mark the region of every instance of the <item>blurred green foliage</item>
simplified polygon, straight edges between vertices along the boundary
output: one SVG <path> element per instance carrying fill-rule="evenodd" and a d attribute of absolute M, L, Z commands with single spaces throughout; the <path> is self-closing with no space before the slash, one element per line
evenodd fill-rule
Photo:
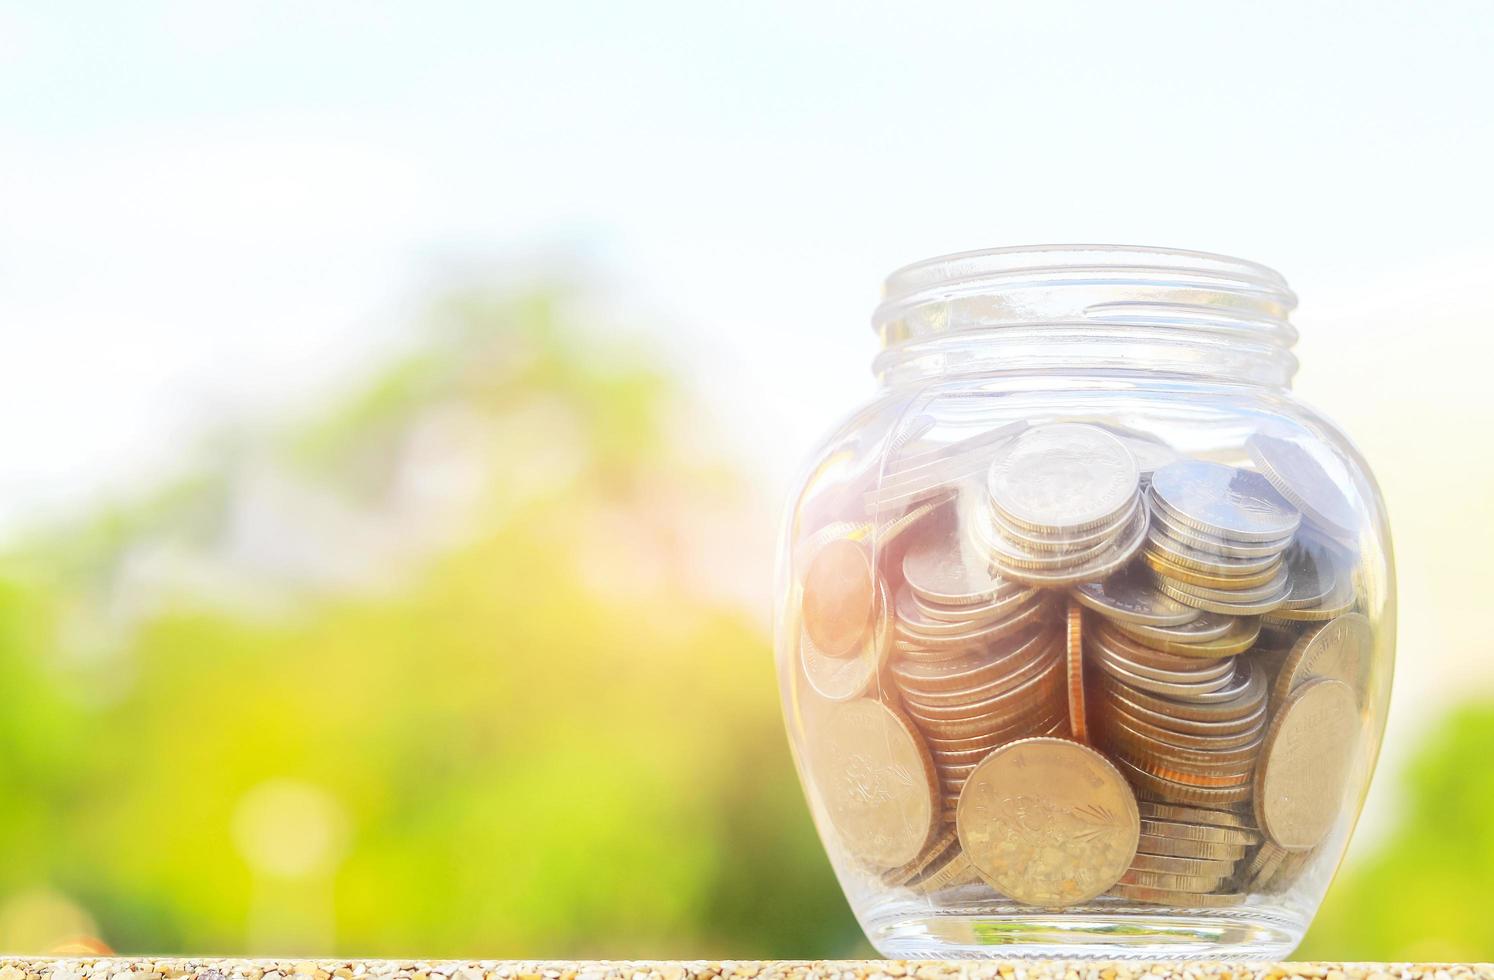
<path fill-rule="evenodd" d="M 1489 763 L 1494 741 L 1494 706 L 1481 703 L 1454 709 L 1419 748 L 1402 781 L 1401 811 L 1389 835 L 1368 855 L 1342 871 L 1300 951 L 1306 957 L 1465 962 L 1489 960 L 1494 953 L 1494 918 L 1489 912 L 1494 884 L 1494 766 Z"/>
<path fill-rule="evenodd" d="M 53 941 L 37 934 L 91 916 L 102 939 L 120 951 L 329 950 L 386 955 L 805 955 L 851 951 L 861 940 L 815 838 L 788 757 L 764 627 L 734 604 L 692 590 L 689 502 L 707 502 L 703 522 L 733 515 L 742 481 L 671 443 L 671 416 L 686 407 L 638 357 L 576 330 L 563 295 L 543 293 L 507 302 L 470 294 L 442 303 L 421 346 L 321 416 L 263 438 L 225 437 L 210 463 L 157 495 L 30 538 L 0 565 L 0 841 L 0 933 L 12 921 L 10 943 Z M 368 568 L 317 573 L 325 522 L 347 521 L 353 549 L 398 527 L 389 547 L 369 549 Z M 447 472 L 435 506 L 408 503 L 431 471 Z"/>
<path fill-rule="evenodd" d="M 194 466 L 155 493 L 28 536 L 0 557 L 0 949 L 30 952 L 88 933 L 124 952 L 314 952 L 438 956 L 829 956 L 867 952 L 812 831 L 786 750 L 764 624 L 703 582 L 768 572 L 732 544 L 731 530 L 765 552 L 739 476 L 680 442 L 690 408 L 641 353 L 586 332 L 563 289 L 514 298 L 459 294 L 436 307 L 416 347 L 313 417 L 266 432 L 225 433 Z M 1403 819 L 1376 853 L 1340 878 L 1300 954 L 1326 958 L 1486 959 L 1494 949 L 1494 921 L 1484 911 L 1494 872 L 1494 707 L 1455 712 L 1409 770 Z"/>

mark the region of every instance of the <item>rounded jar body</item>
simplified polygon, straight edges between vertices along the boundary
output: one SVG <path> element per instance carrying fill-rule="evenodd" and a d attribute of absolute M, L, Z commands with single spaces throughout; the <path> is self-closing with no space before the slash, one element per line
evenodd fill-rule
<path fill-rule="evenodd" d="M 1293 297 L 1280 276 L 1255 264 L 1198 253 L 1116 247 L 1048 247 L 965 254 L 920 263 L 893 274 L 878 312 L 880 393 L 821 444 L 791 500 L 779 557 L 775 649 L 790 742 L 814 818 L 849 901 L 871 941 L 887 956 L 1282 957 L 1299 943 L 1343 854 L 1378 754 L 1393 670 L 1394 568 L 1383 506 L 1372 476 L 1346 437 L 1290 394 Z"/>

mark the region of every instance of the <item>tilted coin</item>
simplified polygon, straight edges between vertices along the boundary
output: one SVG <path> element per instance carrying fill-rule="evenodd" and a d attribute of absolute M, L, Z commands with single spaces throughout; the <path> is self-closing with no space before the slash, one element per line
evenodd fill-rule
<path fill-rule="evenodd" d="M 1203 643 L 1221 640 L 1237 628 L 1241 622 L 1240 618 L 1219 614 L 1200 613 L 1197 618 L 1175 627 L 1157 627 L 1117 619 L 1112 621 L 1118 630 L 1136 639 L 1162 650 L 1184 656 L 1191 655 L 1194 648 Z M 1255 638 L 1253 633 L 1241 651 L 1248 648 Z M 1184 647 L 1184 651 L 1177 651 L 1174 647 Z M 1219 656 L 1230 654 L 1215 654 Z"/>
<path fill-rule="evenodd" d="M 1109 894 L 1113 896 L 1147 904 L 1158 904 L 1181 908 L 1218 908 L 1235 906 L 1243 903 L 1245 898 L 1244 894 L 1232 894 L 1216 893 L 1200 894 L 1122 884 L 1114 887 Z"/>
<path fill-rule="evenodd" d="M 1368 619 L 1360 613 L 1349 613 L 1312 630 L 1299 638 L 1283 662 L 1273 690 L 1273 697 L 1284 700 L 1288 694 L 1309 679 L 1323 677 L 1345 681 L 1358 701 L 1365 697 L 1373 648 L 1373 637 Z"/>
<path fill-rule="evenodd" d="M 1075 742 L 1054 738 L 1031 738 L 997 748 L 968 778 L 958 801 L 956 824 L 963 849 L 984 879 L 1000 893 L 1027 905 L 1061 907 L 1085 902 L 1106 891 L 1125 873 L 1135 853 L 1140 820 L 1133 792 L 1119 772 L 1100 754 Z"/>
<path fill-rule="evenodd" d="M 937 788 L 932 761 L 918 733 L 898 712 L 872 699 L 863 699 L 834 706 L 821 717 L 808 748 L 808 767 L 828 818 L 848 855 L 873 868 L 896 868 L 919 856 L 933 832 L 937 802 Z"/>
<path fill-rule="evenodd" d="M 1222 574 L 1191 568 L 1174 563 L 1159 551 L 1151 548 L 1144 548 L 1142 554 L 1144 561 L 1153 571 L 1176 581 L 1191 585 L 1224 590 L 1245 589 L 1262 586 L 1284 571 L 1278 558 L 1257 570 L 1239 573 Z"/>
<path fill-rule="evenodd" d="M 1199 611 L 1167 597 L 1157 590 L 1145 568 L 1133 563 L 1101 581 L 1084 583 L 1074 587 L 1073 594 L 1077 600 L 1105 617 L 1137 624 L 1164 627 L 1179 626 L 1193 621 L 1201 615 Z"/>
<path fill-rule="evenodd" d="M 1247 846 L 1144 834 L 1139 834 L 1137 848 L 1138 852 L 1147 854 L 1213 860 L 1226 860 L 1233 861 L 1243 857 L 1247 850 Z"/>
<path fill-rule="evenodd" d="M 1251 798 L 1253 787 L 1249 784 L 1222 788 L 1187 785 L 1154 775 L 1136 766 L 1124 757 L 1116 757 L 1116 763 L 1135 787 L 1138 795 L 1164 802 L 1219 807 L 1243 804 Z M 1196 853 L 1197 849 L 1159 851 L 1148 849 L 1149 853 L 1167 853 L 1179 856 L 1206 857 L 1239 857 L 1226 853 Z M 1207 845 L 1211 848 L 1221 845 Z"/>
<path fill-rule="evenodd" d="M 1235 827 L 1222 827 L 1214 825 L 1179 821 L 1161 820 L 1142 817 L 1141 831 L 1149 835 L 1239 845 L 1251 845 L 1260 842 L 1260 835 L 1253 830 Z"/>
<path fill-rule="evenodd" d="M 885 581 L 879 579 L 879 593 L 877 624 L 859 650 L 849 657 L 828 657 L 819 650 L 806 628 L 801 632 L 799 652 L 806 680 L 816 693 L 829 701 L 845 701 L 858 697 L 869 689 L 886 663 L 891 646 L 891 600 L 886 594 Z"/>
<path fill-rule="evenodd" d="M 1139 484 L 1139 472 L 1131 453 L 1118 439 L 1096 426 L 1072 423 L 1038 425 L 1018 435 L 993 458 L 986 485 L 992 503 L 1011 522 L 1036 530 L 1082 530 L 1106 522 L 1131 504 Z"/>
<path fill-rule="evenodd" d="M 878 484 L 864 494 L 868 509 L 878 512 L 943 492 L 950 485 L 985 472 L 993 452 L 1029 426 L 1025 421 L 1016 421 L 916 453 L 890 458 Z"/>
<path fill-rule="evenodd" d="M 1356 696 L 1348 685 L 1338 680 L 1320 678 L 1305 682 L 1284 702 L 1269 727 L 1255 779 L 1255 812 L 1258 824 L 1274 844 L 1289 850 L 1304 850 L 1316 846 L 1327 835 L 1342 811 L 1344 794 L 1360 727 Z"/>
<path fill-rule="evenodd" d="M 1119 426 L 1109 422 L 1102 422 L 1105 428 L 1126 446 L 1135 460 L 1143 483 L 1149 481 L 1153 473 L 1161 467 L 1180 458 L 1180 454 L 1165 442 L 1151 434 Z"/>
<path fill-rule="evenodd" d="M 947 851 L 945 856 L 921 877 L 912 883 L 915 888 L 924 893 L 933 893 L 945 888 L 972 883 L 979 880 L 979 876 L 963 850 L 956 844 Z"/>
<path fill-rule="evenodd" d="M 1083 565 L 1057 570 L 1024 569 L 1002 565 L 993 558 L 993 562 L 1006 577 L 1044 588 L 1056 588 L 1103 579 L 1131 560 L 1145 540 L 1146 518 L 1144 511 L 1138 511 L 1131 523 L 1104 551 Z"/>
<path fill-rule="evenodd" d="M 1138 852 L 1132 862 L 1131 871 L 1148 871 L 1157 873 L 1225 877 L 1232 875 L 1236 866 L 1234 861 L 1187 858 L 1162 855 L 1151 855 Z"/>
<path fill-rule="evenodd" d="M 1144 495 L 1153 528 L 1163 540 L 1187 549 L 1187 557 L 1197 554 L 1225 559 L 1250 559 L 1271 558 L 1280 555 L 1291 542 L 1296 532 L 1277 538 L 1249 542 L 1221 538 L 1199 530 L 1184 523 L 1166 509 L 1150 490 Z"/>
<path fill-rule="evenodd" d="M 1259 888 L 1269 894 L 1279 893 L 1294 883 L 1316 854 L 1316 850 L 1288 852 L 1271 874 L 1263 878 Z"/>
<path fill-rule="evenodd" d="M 1153 475 L 1150 492 L 1169 514 L 1186 525 L 1224 539 L 1250 542 L 1280 539 L 1293 533 L 1300 523 L 1300 514 L 1258 473 L 1208 461 L 1184 459 L 1163 466 Z"/>
<path fill-rule="evenodd" d="M 1283 607 L 1289 609 L 1309 608 L 1321 606 L 1331 601 L 1341 589 L 1352 599 L 1352 589 L 1349 585 L 1347 573 L 1341 575 L 1336 568 L 1333 556 L 1326 549 L 1298 540 L 1289 550 L 1286 557 L 1290 571 L 1291 591 Z"/>
<path fill-rule="evenodd" d="M 1289 852 L 1266 840 L 1256 851 L 1247 865 L 1241 877 L 1246 886 L 1253 890 L 1260 890 L 1261 886 L 1273 876 Z"/>
<path fill-rule="evenodd" d="M 1138 804 L 1143 819 L 1168 820 L 1250 830 L 1254 830 L 1244 816 L 1236 812 L 1166 804 L 1143 801 Z"/>
<path fill-rule="evenodd" d="M 1256 557 L 1232 557 L 1218 553 L 1218 545 L 1210 544 L 1206 550 L 1180 540 L 1167 530 L 1159 519 L 1149 530 L 1146 547 L 1174 566 L 1219 576 L 1244 575 L 1259 572 L 1279 561 L 1283 549 L 1289 545 L 1273 544 Z"/>
<path fill-rule="evenodd" d="M 1290 589 L 1284 579 L 1277 583 L 1280 589 L 1261 598 L 1246 600 L 1219 598 L 1215 593 L 1203 594 L 1205 590 L 1185 585 L 1159 576 L 1157 580 L 1158 589 L 1170 597 L 1204 611 L 1237 616 L 1257 616 L 1277 610 L 1284 602 Z"/>
<path fill-rule="evenodd" d="M 952 847 L 958 847 L 956 834 L 951 828 L 937 833 L 920 854 L 911 861 L 901 866 L 885 872 L 881 876 L 884 883 L 894 887 L 906 884 L 920 875 L 943 856 Z"/>
<path fill-rule="evenodd" d="M 1089 741 L 1085 711 L 1082 607 L 1071 600 L 1067 608 L 1066 643 L 1067 698 L 1071 734 L 1078 741 L 1084 743 Z"/>
<path fill-rule="evenodd" d="M 1240 605 L 1267 601 L 1274 602 L 1273 608 L 1283 605 L 1290 591 L 1289 569 L 1278 563 L 1268 581 L 1252 586 L 1215 588 L 1157 574 L 1154 568 L 1154 575 L 1160 582 L 1164 582 L 1193 599 Z"/>
<path fill-rule="evenodd" d="M 1207 893 L 1215 891 L 1226 883 L 1231 874 L 1215 875 L 1187 875 L 1132 869 L 1122 877 L 1120 884 L 1193 893 Z"/>
<path fill-rule="evenodd" d="M 927 531 L 911 544 L 903 558 L 902 570 L 909 587 L 926 599 L 953 606 L 974 605 L 989 602 L 1005 591 L 1010 591 L 1010 585 L 988 571 L 987 559 L 973 547 L 968 536 L 961 532 L 958 509 L 950 508 L 931 517 Z"/>
<path fill-rule="evenodd" d="M 861 541 L 840 537 L 821 548 L 809 565 L 803 585 L 803 606 L 804 628 L 820 652 L 829 657 L 844 657 L 852 655 L 870 630 L 878 591 L 878 576 L 868 547 Z"/>
<path fill-rule="evenodd" d="M 1297 440 L 1257 432 L 1246 441 L 1246 448 L 1264 476 L 1284 498 L 1316 524 L 1341 539 L 1352 540 L 1360 521 L 1353 505 L 1335 480 L 1305 446 Z"/>

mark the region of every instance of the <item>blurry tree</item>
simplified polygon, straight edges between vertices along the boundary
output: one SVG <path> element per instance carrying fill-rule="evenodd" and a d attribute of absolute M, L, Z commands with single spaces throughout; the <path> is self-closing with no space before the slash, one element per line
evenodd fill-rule
<path fill-rule="evenodd" d="M 1494 956 L 1494 917 L 1489 914 L 1494 873 L 1494 768 L 1488 760 L 1494 741 L 1494 706 L 1481 702 L 1452 711 L 1420 748 L 1404 777 L 1403 809 L 1396 826 L 1376 851 L 1344 871 L 1336 883 L 1299 953 L 1306 958 L 1483 962 Z"/>
<path fill-rule="evenodd" d="M 418 347 L 320 416 L 276 432 L 225 437 L 208 463 L 154 495 L 27 538 L 0 563 L 0 947 L 52 942 L 90 928 L 120 951 L 254 951 L 489 956 L 825 955 L 856 949 L 861 940 L 811 829 L 787 754 L 764 627 L 730 598 L 742 574 L 767 574 L 742 556 L 762 549 L 740 479 L 679 440 L 686 405 L 640 352 L 606 344 L 583 328 L 564 289 L 518 297 L 454 296 L 437 307 Z"/>

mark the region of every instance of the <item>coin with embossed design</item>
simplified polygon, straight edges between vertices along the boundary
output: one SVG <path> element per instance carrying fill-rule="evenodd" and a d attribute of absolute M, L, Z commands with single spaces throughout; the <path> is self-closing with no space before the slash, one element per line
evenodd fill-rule
<path fill-rule="evenodd" d="M 993 458 L 987 482 L 991 502 L 1010 522 L 1039 531 L 1080 530 L 1105 523 L 1132 504 L 1139 485 L 1139 470 L 1130 452 L 1118 439 L 1096 426 L 1074 423 L 1058 423 L 1032 427 L 1015 438 Z"/>
<path fill-rule="evenodd" d="M 1070 740 L 1043 737 L 1020 740 L 994 750 L 966 779 L 955 815 L 961 845 L 981 876 L 1000 893 L 1032 906 L 1061 907 L 1085 902 L 1105 892 L 1127 871 L 1135 851 L 1141 822 L 1134 795 L 1122 775 L 1100 753 Z"/>
<path fill-rule="evenodd" d="M 1360 613 L 1349 613 L 1316 628 L 1298 639 L 1283 662 L 1272 693 L 1275 699 L 1283 700 L 1296 688 L 1309 679 L 1327 677 L 1346 682 L 1359 701 L 1365 694 L 1372 649 L 1372 633 L 1368 619 Z"/>
<path fill-rule="evenodd" d="M 1351 541 L 1359 522 L 1354 507 L 1335 480 L 1305 446 L 1296 440 L 1256 432 L 1246 441 L 1246 448 L 1266 479 L 1291 503 L 1316 524 L 1340 539 Z"/>
<path fill-rule="evenodd" d="M 1259 826 L 1274 844 L 1288 850 L 1307 850 L 1323 840 L 1340 814 L 1360 723 L 1356 698 L 1349 686 L 1338 680 L 1321 678 L 1307 681 L 1284 702 L 1269 726 L 1255 778 L 1255 814 Z"/>
<path fill-rule="evenodd" d="M 872 699 L 863 699 L 833 706 L 820 715 L 808 746 L 808 768 L 829 820 L 847 853 L 866 866 L 883 869 L 896 868 L 914 860 L 924 849 L 935 825 L 938 786 L 931 759 L 917 731 L 899 712 Z"/>
<path fill-rule="evenodd" d="M 1204 460 L 1182 459 L 1158 469 L 1151 482 L 1151 494 L 1169 516 L 1185 525 L 1223 539 L 1249 542 L 1279 540 L 1294 533 L 1300 522 L 1300 514 L 1258 473 Z"/>
<path fill-rule="evenodd" d="M 850 657 L 870 630 L 878 591 L 878 576 L 868 547 L 863 541 L 840 537 L 821 548 L 810 563 L 804 579 L 803 592 L 803 616 L 804 628 L 819 651 L 829 657 Z"/>

